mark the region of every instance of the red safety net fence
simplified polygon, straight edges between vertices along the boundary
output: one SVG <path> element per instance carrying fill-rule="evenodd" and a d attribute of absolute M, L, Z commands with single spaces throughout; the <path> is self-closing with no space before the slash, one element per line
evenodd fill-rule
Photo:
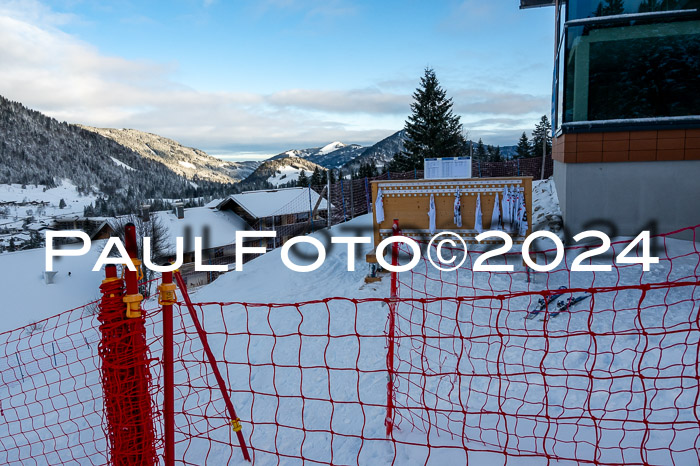
<path fill-rule="evenodd" d="M 614 260 L 630 242 L 613 243 L 606 254 L 582 260 L 582 265 L 612 265 L 609 271 L 572 271 L 573 260 L 600 245 L 565 248 L 564 260 L 550 272 L 534 272 L 524 267 L 521 252 L 512 252 L 485 261 L 487 265 L 513 265 L 513 271 L 472 272 L 480 252 L 463 253 L 458 246 L 445 259 L 465 260 L 462 266 L 451 272 L 441 272 L 426 259 L 428 251 L 442 269 L 455 264 L 439 261 L 436 245 L 426 246 L 420 263 L 409 273 L 398 273 L 394 329 L 390 329 L 395 349 L 392 377 L 396 442 L 408 431 L 424 436 L 430 461 L 442 458 L 480 463 L 486 454 L 525 458 L 531 465 L 542 459 L 598 464 L 698 464 L 700 441 L 700 358 L 700 288 L 699 226 L 652 238 L 651 254 L 660 258 L 646 273 L 640 264 L 620 264 Z M 555 250 L 544 250 L 530 256 L 543 266 L 555 260 Z M 538 300 L 559 294 L 546 310 L 526 318 L 538 305 Z M 582 300 L 560 310 L 556 303 L 565 304 L 572 298 Z M 641 242 L 629 256 L 643 256 Z"/>
<path fill-rule="evenodd" d="M 569 248 L 560 266 L 548 272 L 526 272 L 518 254 L 509 254 L 485 263 L 514 264 L 514 272 L 471 272 L 477 253 L 468 253 L 464 265 L 453 272 L 441 272 L 423 260 L 412 271 L 396 274 L 397 299 L 388 297 L 388 277 L 380 286 L 381 297 L 361 299 L 337 298 L 287 304 L 195 303 L 195 307 L 242 424 L 242 432 L 255 462 L 262 464 L 482 464 L 486 462 L 522 464 L 573 463 L 614 464 L 697 464 L 700 445 L 700 322 L 697 311 L 700 300 L 700 226 L 681 232 L 689 241 L 657 236 L 654 252 L 661 260 L 644 273 L 641 265 L 614 264 L 610 272 L 570 272 L 574 257 L 589 248 Z M 94 303 L 0 335 L 0 463 L 33 464 L 105 464 L 109 462 L 98 347 L 100 325 Z M 175 457 L 178 464 L 235 464 L 244 463 L 227 408 L 186 307 L 174 305 L 174 365 Z M 154 297 L 143 302 L 151 372 L 156 455 L 163 461 L 163 417 L 162 314 Z M 528 320 L 526 316 L 540 298 L 557 292 L 562 300 L 585 294 L 592 295 L 553 318 L 551 308 Z M 551 252 L 541 251 L 536 261 L 541 264 L 553 260 Z M 597 256 L 596 263 L 612 263 L 614 258 Z M 615 243 L 611 248 L 618 254 L 627 243 Z M 387 439 L 386 422 L 394 425 Z"/>

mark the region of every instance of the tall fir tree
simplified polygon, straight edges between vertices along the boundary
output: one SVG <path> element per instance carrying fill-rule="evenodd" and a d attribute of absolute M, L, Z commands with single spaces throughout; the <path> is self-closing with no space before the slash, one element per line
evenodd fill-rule
<path fill-rule="evenodd" d="M 297 186 L 299 186 L 308 187 L 309 183 L 309 179 L 304 170 L 302 169 L 299 174 L 297 181 Z"/>
<path fill-rule="evenodd" d="M 320 171 L 318 166 L 315 168 L 310 180 L 311 185 L 316 186 L 321 185 L 323 179 Z"/>
<path fill-rule="evenodd" d="M 523 132 L 520 138 L 516 147 L 516 153 L 514 158 L 519 159 L 526 158 L 530 157 L 531 153 L 530 148 L 530 144 L 527 136 L 525 132 Z"/>
<path fill-rule="evenodd" d="M 624 14 L 624 0 L 605 0 L 598 3 L 597 7 L 593 14 L 595 17 L 615 15 Z"/>
<path fill-rule="evenodd" d="M 485 146 L 483 143 L 482 139 L 480 138 L 474 151 L 474 152 L 473 156 L 475 160 L 480 161 L 486 161 L 487 159 L 487 151 Z"/>
<path fill-rule="evenodd" d="M 542 157 L 543 139 L 546 136 L 546 146 L 547 154 L 551 154 L 552 143 L 551 130 L 551 125 L 547 116 L 544 114 L 532 133 L 532 156 Z"/>
<path fill-rule="evenodd" d="M 464 155 L 466 142 L 462 133 L 463 129 L 458 115 L 454 115 L 452 109 L 452 98 L 447 98 L 445 90 L 441 87 L 433 69 L 426 68 L 419 87 L 413 94 L 414 101 L 411 105 L 412 114 L 408 117 L 405 127 L 407 139 L 404 145 L 404 157 L 399 158 L 400 167 L 394 168 L 405 169 L 422 168 L 424 158 L 453 157 Z"/>
<path fill-rule="evenodd" d="M 495 146 L 489 145 L 487 150 L 488 154 L 488 156 L 487 160 L 493 162 L 498 162 L 503 161 L 503 158 L 501 153 L 500 146 Z"/>

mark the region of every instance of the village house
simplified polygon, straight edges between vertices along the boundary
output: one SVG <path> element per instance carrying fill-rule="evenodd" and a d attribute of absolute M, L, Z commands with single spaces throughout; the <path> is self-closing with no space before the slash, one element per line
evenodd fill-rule
<path fill-rule="evenodd" d="M 220 273 L 214 272 L 198 272 L 194 270 L 194 237 L 202 237 L 202 256 L 204 265 L 228 265 L 230 271 L 235 261 L 236 231 L 251 230 L 250 226 L 240 217 L 232 212 L 220 211 L 215 208 L 207 207 L 184 208 L 179 204 L 171 211 L 162 211 L 154 212 L 142 211 L 141 220 L 156 221 L 162 228 L 162 241 L 163 249 L 159 256 L 151 258 L 156 263 L 175 260 L 176 250 L 176 238 L 183 237 L 183 264 L 179 269 L 189 286 L 199 286 L 213 281 Z M 99 239 L 114 236 L 119 224 L 128 220 L 128 215 L 105 220 L 102 225 L 91 234 L 92 239 Z M 254 239 L 246 242 L 246 246 L 257 246 L 260 242 Z M 250 260 L 254 256 L 248 255 L 245 260 Z"/>
<path fill-rule="evenodd" d="M 301 187 L 289 188 L 262 190 L 245 192 L 229 196 L 218 204 L 217 209 L 221 211 L 229 211 L 236 214 L 246 221 L 253 229 L 261 231 L 268 230 L 277 230 L 277 237 L 268 239 L 267 244 L 268 250 L 279 247 L 292 237 L 306 234 L 316 229 L 326 226 L 328 202 L 315 191 L 309 188 Z"/>

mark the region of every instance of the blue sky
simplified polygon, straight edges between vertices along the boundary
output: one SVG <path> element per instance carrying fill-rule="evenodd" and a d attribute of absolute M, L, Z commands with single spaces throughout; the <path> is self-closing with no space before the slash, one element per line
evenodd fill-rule
<path fill-rule="evenodd" d="M 0 94 L 66 121 L 106 127 L 130 127 L 160 134 L 227 158 L 251 158 L 274 154 L 288 149 L 323 145 L 336 139 L 348 143 L 371 144 L 403 127 L 413 92 L 426 65 L 434 68 L 471 138 L 480 138 L 491 144 L 514 144 L 523 129 L 529 132 L 541 115 L 549 112 L 553 40 L 553 9 L 519 10 L 517 0 L 421 2 L 417 1 L 267 0 L 254 1 L 90 2 L 75 0 L 0 2 Z"/>

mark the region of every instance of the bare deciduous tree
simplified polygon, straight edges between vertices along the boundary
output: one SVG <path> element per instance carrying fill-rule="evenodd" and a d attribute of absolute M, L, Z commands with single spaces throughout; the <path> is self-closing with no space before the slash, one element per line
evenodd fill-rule
<path fill-rule="evenodd" d="M 131 214 L 113 219 L 110 223 L 114 232 L 113 236 L 118 237 L 125 245 L 125 228 L 127 224 L 131 223 L 135 225 L 138 248 L 138 259 L 143 262 L 143 237 L 150 237 L 151 245 L 151 254 L 150 261 L 156 264 L 161 263 L 170 249 L 168 242 L 168 232 L 167 228 L 160 218 L 156 215 L 151 215 L 149 221 L 145 221 L 137 215 Z M 143 270 L 145 280 L 149 281 L 156 277 L 154 272 L 144 267 Z M 146 296 L 150 295 L 150 284 L 142 293 Z M 116 256 L 117 252 L 114 248 L 110 253 L 111 256 Z"/>
<path fill-rule="evenodd" d="M 40 331 L 44 329 L 44 325 L 36 322 L 32 322 L 27 326 L 25 328 L 25 332 L 27 336 L 31 336 L 35 333 Z"/>

